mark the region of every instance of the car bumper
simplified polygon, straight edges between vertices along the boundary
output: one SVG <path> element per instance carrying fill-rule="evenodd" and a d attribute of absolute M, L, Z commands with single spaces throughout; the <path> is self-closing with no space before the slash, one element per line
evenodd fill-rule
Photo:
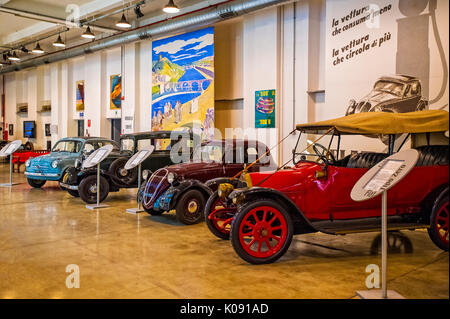
<path fill-rule="evenodd" d="M 58 180 L 60 177 L 61 176 L 57 173 L 45 173 L 29 172 L 25 171 L 24 174 L 28 177 L 38 179 L 47 179 Z"/>
<path fill-rule="evenodd" d="M 78 185 L 71 185 L 60 182 L 61 183 L 59 183 L 61 187 L 72 190 L 76 190 L 77 192 L 78 188 Z"/>

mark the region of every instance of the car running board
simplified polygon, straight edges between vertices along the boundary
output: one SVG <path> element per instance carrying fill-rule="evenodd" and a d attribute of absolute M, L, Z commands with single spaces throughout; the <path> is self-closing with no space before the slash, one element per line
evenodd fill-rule
<path fill-rule="evenodd" d="M 377 232 L 381 231 L 381 217 L 376 217 L 372 218 L 368 218 L 349 220 L 317 221 L 310 222 L 318 231 L 329 234 L 342 235 L 354 233 L 373 232 Z M 430 227 L 430 225 L 411 221 L 411 219 L 407 220 L 399 216 L 389 216 L 387 223 L 387 231 L 408 230 L 421 229 Z"/>

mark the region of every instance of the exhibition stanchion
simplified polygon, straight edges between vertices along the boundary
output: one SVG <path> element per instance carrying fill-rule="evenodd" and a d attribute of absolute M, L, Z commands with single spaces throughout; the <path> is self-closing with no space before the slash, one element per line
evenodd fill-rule
<path fill-rule="evenodd" d="M 395 185 L 406 176 L 415 165 L 420 154 L 414 149 L 410 149 L 395 154 L 382 161 L 372 168 L 362 176 L 354 186 L 351 192 L 351 198 L 355 201 L 359 202 L 371 199 L 381 194 L 381 232 L 382 236 L 381 261 L 381 289 L 374 289 L 358 291 L 356 293 L 361 299 L 404 299 L 404 297 L 392 290 L 387 290 L 387 229 L 388 231 L 387 219 L 388 201 L 387 203 L 388 190 Z"/>
<path fill-rule="evenodd" d="M 139 193 L 141 186 L 142 163 L 152 154 L 154 150 L 154 146 L 151 146 L 147 149 L 143 149 L 138 152 L 130 158 L 127 162 L 124 167 L 126 170 L 130 170 L 135 168 L 137 165 L 138 169 L 138 193 Z M 138 207 L 136 208 L 130 208 L 126 209 L 126 213 L 136 214 L 144 211 L 142 208 L 141 204 L 141 200 L 139 196 L 138 197 L 137 201 L 138 203 Z M 143 198 L 144 194 L 143 193 L 141 198 Z"/>
<path fill-rule="evenodd" d="M 83 163 L 83 168 L 89 168 L 97 166 L 97 180 L 96 191 L 97 199 L 96 204 L 89 204 L 85 207 L 92 210 L 109 207 L 109 205 L 100 203 L 101 183 L 101 169 L 100 165 L 103 160 L 110 154 L 113 149 L 113 145 L 107 145 L 98 149 L 91 154 Z"/>
<path fill-rule="evenodd" d="M 22 144 L 22 140 L 16 140 L 12 142 L 3 147 L 0 151 L 0 157 L 8 157 L 9 155 L 9 183 L 6 183 L 0 184 L 0 187 L 11 187 L 15 185 L 17 185 L 20 183 L 13 183 L 12 180 L 12 170 L 13 166 L 12 161 L 13 157 L 13 153 L 19 149 Z"/>

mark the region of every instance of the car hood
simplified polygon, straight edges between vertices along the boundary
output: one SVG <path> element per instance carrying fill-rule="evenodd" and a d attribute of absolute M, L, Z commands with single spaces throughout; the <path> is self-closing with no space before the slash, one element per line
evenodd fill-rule
<path fill-rule="evenodd" d="M 64 155 L 60 153 L 52 153 L 48 154 L 37 157 L 30 159 L 33 163 L 47 162 L 51 162 L 55 160 L 60 160 L 64 159 L 69 158 L 69 155 Z M 71 155 L 73 155 L 72 153 Z"/>
<path fill-rule="evenodd" d="M 211 171 L 216 170 L 221 167 L 222 167 L 222 163 L 216 163 L 212 162 L 210 163 L 189 161 L 191 162 L 176 164 L 165 168 L 169 171 L 176 174 L 184 179 L 186 179 L 193 175 L 198 176 L 201 171 L 201 175 L 206 175 Z"/>
<path fill-rule="evenodd" d="M 275 171 L 262 172 L 254 173 L 250 173 L 251 178 L 252 180 L 253 186 L 268 187 L 276 189 L 285 192 L 289 192 L 291 189 L 298 190 L 298 185 L 301 184 L 308 185 L 308 182 L 313 182 L 317 180 L 315 177 L 315 172 L 321 169 L 320 165 L 316 163 L 312 162 L 305 162 L 307 161 L 298 163 L 294 168 L 284 169 L 280 170 L 274 174 Z M 256 185 L 262 181 L 261 185 Z"/>

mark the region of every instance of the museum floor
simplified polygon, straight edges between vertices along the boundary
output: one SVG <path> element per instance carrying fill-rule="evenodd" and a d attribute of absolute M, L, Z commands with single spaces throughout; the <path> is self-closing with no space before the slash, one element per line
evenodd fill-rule
<path fill-rule="evenodd" d="M 236 256 L 228 241 L 222 241 L 212 236 L 203 223 L 192 226 L 184 226 L 177 222 L 173 213 L 152 217 L 146 214 L 134 215 L 125 213 L 126 208 L 135 207 L 135 190 L 124 190 L 110 195 L 106 202 L 110 207 L 96 212 L 86 209 L 82 201 L 60 190 L 55 182 L 46 184 L 43 189 L 30 189 L 23 174 L 14 173 L 14 180 L 23 183 L 12 188 L 0 188 L 0 298 L 356 298 L 355 290 L 365 290 L 366 265 L 382 263 L 380 256 L 371 253 L 372 244 L 377 244 L 377 232 L 336 237 L 322 234 L 296 236 L 287 254 L 275 264 L 256 266 L 248 264 Z M 388 256 L 388 286 L 407 298 L 449 298 L 449 255 L 435 247 L 425 231 L 405 231 L 399 241 L 404 245 Z M 66 289 L 67 264 L 77 264 L 80 269 L 80 288 Z M 8 182 L 8 166 L 0 163 L 0 183 Z"/>

